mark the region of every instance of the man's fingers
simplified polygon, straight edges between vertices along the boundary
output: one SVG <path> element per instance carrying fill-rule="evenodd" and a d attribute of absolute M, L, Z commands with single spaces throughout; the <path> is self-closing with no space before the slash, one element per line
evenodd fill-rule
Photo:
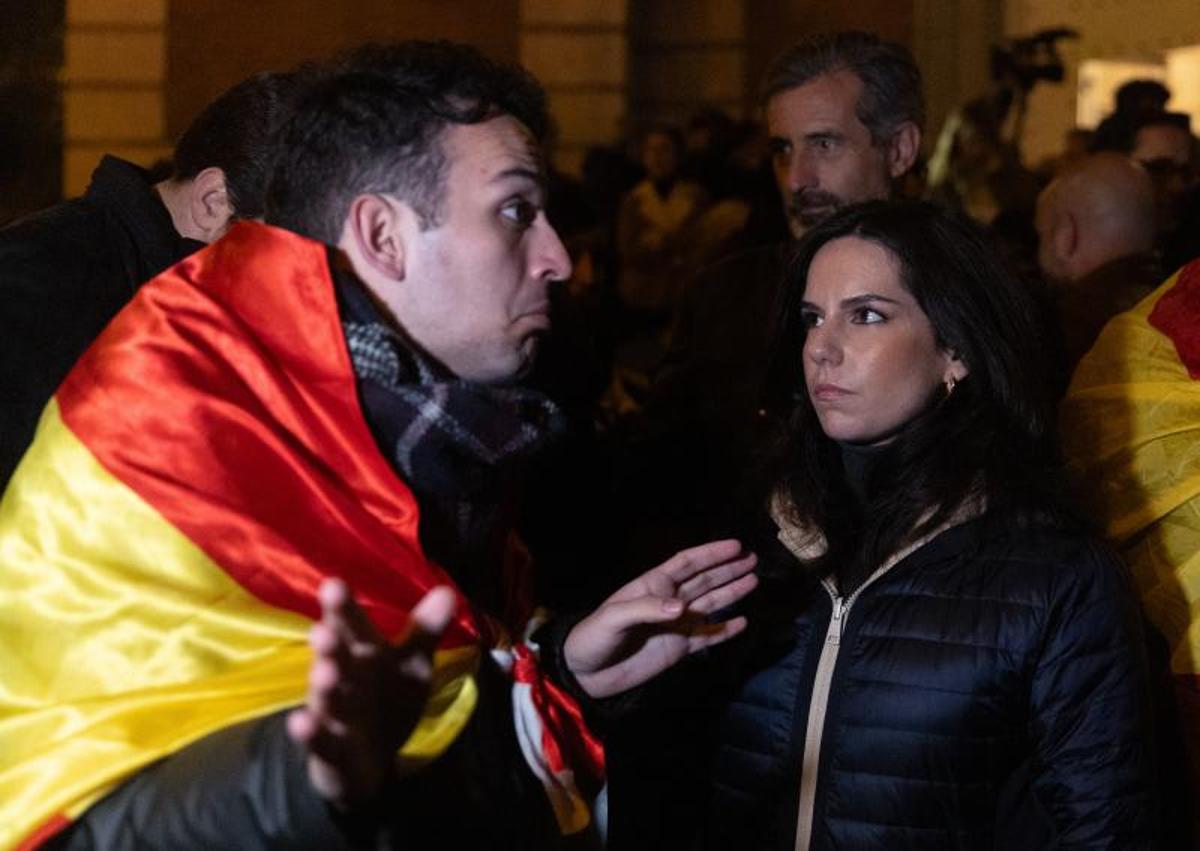
<path fill-rule="evenodd" d="M 426 593 L 411 611 L 408 630 L 399 643 L 400 648 L 406 655 L 421 654 L 431 657 L 454 614 L 457 603 L 454 591 L 449 586 L 437 586 Z"/>
<path fill-rule="evenodd" d="M 286 720 L 286 728 L 290 738 L 297 743 L 305 747 L 315 734 L 318 725 L 314 715 L 308 708 L 299 708 L 289 713 Z"/>
<path fill-rule="evenodd" d="M 758 585 L 758 576 L 753 573 L 746 573 L 740 577 L 708 592 L 688 602 L 689 611 L 705 614 L 719 611 L 731 605 L 744 597 Z"/>
<path fill-rule="evenodd" d="M 677 585 L 681 585 L 698 573 L 715 565 L 735 559 L 743 553 L 741 543 L 734 539 L 727 539 L 712 542 L 678 552 L 668 560 L 657 567 L 655 571 L 660 572 Z"/>
<path fill-rule="evenodd" d="M 711 590 L 720 587 L 749 573 L 757 565 L 757 557 L 752 552 L 732 561 L 722 563 L 698 573 L 678 587 L 677 596 L 688 602 L 695 600 Z"/>
<path fill-rule="evenodd" d="M 456 609 L 456 595 L 449 586 L 437 586 L 426 593 L 413 609 L 411 613 L 412 619 L 422 632 L 440 637 L 450 623 Z"/>
<path fill-rule="evenodd" d="M 651 596 L 647 595 L 633 600 L 606 604 L 599 613 L 607 630 L 611 633 L 619 633 L 643 625 L 667 623 L 678 619 L 685 613 L 686 605 L 681 599 Z"/>
<path fill-rule="evenodd" d="M 317 593 L 322 607 L 323 620 L 338 632 L 340 638 L 352 647 L 357 644 L 381 644 L 383 639 L 360 605 L 355 601 L 349 588 L 342 580 L 331 578 L 323 581 Z"/>
<path fill-rule="evenodd" d="M 744 616 L 740 616 L 718 624 L 709 624 L 692 633 L 688 639 L 688 650 L 689 654 L 706 647 L 714 646 L 730 639 L 742 632 L 747 626 L 747 620 Z"/>
<path fill-rule="evenodd" d="M 301 708 L 290 712 L 286 720 L 286 727 L 289 737 L 304 748 L 307 753 L 333 766 L 340 766 L 343 772 L 346 768 L 346 740 L 344 731 L 333 731 L 327 724 L 323 724 L 318 715 L 307 709 Z"/>

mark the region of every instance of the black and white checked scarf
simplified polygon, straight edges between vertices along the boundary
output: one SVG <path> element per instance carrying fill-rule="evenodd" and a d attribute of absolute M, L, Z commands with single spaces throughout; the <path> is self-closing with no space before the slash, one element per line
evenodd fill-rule
<path fill-rule="evenodd" d="M 378 444 L 414 492 L 421 509 L 421 541 L 431 556 L 449 570 L 468 593 L 494 599 L 497 563 L 511 525 L 516 478 L 520 462 L 565 430 L 565 420 L 556 404 L 540 393 L 513 385 L 495 386 L 461 380 L 387 324 L 363 287 L 350 273 L 332 263 L 342 315 L 342 323 L 366 418 Z"/>

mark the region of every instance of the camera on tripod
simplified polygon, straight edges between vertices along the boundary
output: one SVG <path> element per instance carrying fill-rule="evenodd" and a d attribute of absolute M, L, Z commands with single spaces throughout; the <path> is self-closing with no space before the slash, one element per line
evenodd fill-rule
<path fill-rule="evenodd" d="M 1039 81 L 1059 83 L 1064 80 L 1064 65 L 1058 50 L 1058 43 L 1064 39 L 1079 38 L 1079 32 L 1065 27 L 1040 31 L 1030 36 L 1008 39 L 1006 43 L 992 48 L 990 65 L 992 78 L 998 82 L 1010 82 L 1022 91 L 1027 93 Z"/>

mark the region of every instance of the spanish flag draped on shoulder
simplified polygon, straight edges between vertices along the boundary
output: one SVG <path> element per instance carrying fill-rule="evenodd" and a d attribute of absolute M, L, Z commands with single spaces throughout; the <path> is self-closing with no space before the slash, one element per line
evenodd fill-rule
<path fill-rule="evenodd" d="M 1197 713 L 1186 725 L 1200 723 L 1200 261 L 1194 261 L 1171 276 L 1161 287 L 1128 312 L 1111 319 L 1077 368 L 1060 411 L 1061 438 L 1068 464 L 1091 515 L 1103 523 L 1105 533 L 1130 566 L 1148 616 L 1170 645 L 1172 671 L 1184 709 Z M 1192 729 L 1193 744 L 1200 747 L 1200 730 Z M 1194 767 L 1200 766 L 1200 749 L 1191 754 Z"/>
<path fill-rule="evenodd" d="M 225 726 L 303 702 L 310 659 L 306 633 L 320 611 L 315 592 L 325 576 L 343 577 L 384 635 L 398 636 L 414 603 L 432 586 L 454 582 L 421 551 L 416 500 L 377 448 L 361 412 L 323 245 L 265 225 L 243 223 L 223 239 L 148 283 L 81 359 L 44 412 L 37 435 L 0 504 L 0 848 L 35 847 L 109 791 L 149 763 Z M 477 701 L 475 670 L 498 634 L 475 616 L 460 595 L 458 611 L 436 654 L 433 693 L 401 757 L 421 762 L 440 756 L 466 724 Z M 602 771 L 602 751 L 581 726 L 570 699 L 522 666 L 533 701 L 546 723 L 535 727 L 556 778 L 571 780 L 555 735 L 581 736 L 592 759 L 586 770 Z M 573 814 L 559 816 L 565 831 L 587 822 L 575 801 Z"/>

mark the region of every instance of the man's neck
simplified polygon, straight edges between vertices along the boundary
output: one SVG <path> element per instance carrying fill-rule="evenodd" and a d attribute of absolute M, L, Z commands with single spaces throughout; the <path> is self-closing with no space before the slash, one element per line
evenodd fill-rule
<path fill-rule="evenodd" d="M 166 208 L 176 232 L 182 237 L 202 242 L 207 242 L 206 236 L 192 221 L 189 210 L 191 182 L 168 179 L 154 184 L 153 188 Z"/>

